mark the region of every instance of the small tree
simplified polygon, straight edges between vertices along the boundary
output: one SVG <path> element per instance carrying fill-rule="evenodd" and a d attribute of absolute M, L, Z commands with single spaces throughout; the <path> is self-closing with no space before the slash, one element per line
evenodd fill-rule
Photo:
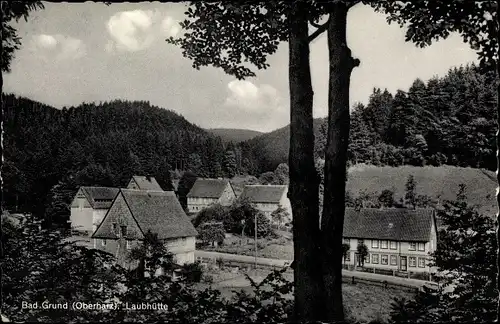
<path fill-rule="evenodd" d="M 201 265 L 198 261 L 193 263 L 187 263 L 182 266 L 182 271 L 185 277 L 185 282 L 190 283 L 196 283 L 200 282 L 203 274 L 203 270 Z"/>
<path fill-rule="evenodd" d="M 232 178 L 236 175 L 237 171 L 237 167 L 235 153 L 231 150 L 227 150 L 224 156 L 223 165 L 223 170 L 224 176 L 228 178 Z"/>
<path fill-rule="evenodd" d="M 342 251 L 344 265 L 346 260 L 350 249 L 350 245 L 346 243 L 343 243 L 342 246 Z"/>
<path fill-rule="evenodd" d="M 207 222 L 202 224 L 198 227 L 199 239 L 205 244 L 210 244 L 214 246 L 217 243 L 222 244 L 225 238 L 225 234 L 224 225 L 222 222 Z"/>
<path fill-rule="evenodd" d="M 395 206 L 396 203 L 394 197 L 394 190 L 384 189 L 381 193 L 378 198 L 378 200 L 383 207 L 391 207 Z"/>
<path fill-rule="evenodd" d="M 280 205 L 279 204 L 278 208 L 271 213 L 271 219 L 276 223 L 278 228 L 282 228 L 280 227 L 286 222 L 289 217 L 290 216 L 288 211 Z"/>
<path fill-rule="evenodd" d="M 274 172 L 276 177 L 276 184 L 281 185 L 288 185 L 289 181 L 289 169 L 288 164 L 284 163 L 280 163 L 282 164 L 279 164 Z"/>
<path fill-rule="evenodd" d="M 365 259 L 368 255 L 368 250 L 367 246 L 363 243 L 358 243 L 357 247 L 358 261 L 358 265 L 362 267 L 364 266 L 364 263 Z"/>
<path fill-rule="evenodd" d="M 257 225 L 257 236 L 261 238 L 266 237 L 272 234 L 273 233 L 270 221 L 269 220 L 265 215 L 258 211 L 256 211 Z M 246 230 L 247 235 L 254 236 L 255 234 L 255 215 L 252 217 L 247 218 L 245 222 L 246 226 L 245 228 Z"/>
<path fill-rule="evenodd" d="M 163 241 L 158 238 L 158 234 L 147 231 L 142 242 L 142 243 L 131 250 L 128 256 L 129 261 L 138 263 L 138 267 L 134 270 L 137 278 L 144 278 L 146 272 L 150 272 L 147 269 L 151 269 L 153 276 L 158 269 L 160 269 L 164 273 L 173 269 L 174 262 L 172 254 L 167 249 Z"/>
<path fill-rule="evenodd" d="M 415 209 L 416 205 L 416 197 L 417 199 L 416 190 L 416 183 L 413 175 L 409 175 L 407 179 L 407 181 L 405 185 L 405 189 L 404 204 L 409 208 Z"/>
<path fill-rule="evenodd" d="M 275 173 L 273 172 L 265 172 L 260 175 L 259 180 L 260 183 L 265 185 L 269 184 L 273 185 L 278 183 L 278 180 Z"/>

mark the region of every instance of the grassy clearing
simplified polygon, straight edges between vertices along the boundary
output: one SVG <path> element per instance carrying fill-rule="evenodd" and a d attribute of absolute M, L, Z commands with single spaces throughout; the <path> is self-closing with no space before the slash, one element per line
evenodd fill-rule
<path fill-rule="evenodd" d="M 359 164 L 349 168 L 349 174 L 347 184 L 347 189 L 355 196 L 364 190 L 370 193 L 379 193 L 386 188 L 395 192 L 395 198 L 398 200 L 404 196 L 405 188 L 405 184 L 409 175 L 413 175 L 417 184 L 416 190 L 418 194 L 424 194 L 437 199 L 438 197 L 442 200 L 454 200 L 460 184 L 467 184 L 466 196 L 470 204 L 477 205 L 481 213 L 494 215 L 496 211 L 495 193 L 496 187 L 494 172 L 471 168 L 466 168 L 450 166 L 430 167 L 432 166 L 420 167 L 409 166 L 391 167 L 378 167 L 369 165 Z"/>
<path fill-rule="evenodd" d="M 353 285 L 349 284 L 343 284 L 343 294 L 345 310 L 347 319 L 364 323 L 376 320 L 383 322 L 387 322 L 389 318 L 391 309 L 390 305 L 395 297 L 402 298 L 400 297 L 411 298 L 413 296 L 411 293 L 394 289 L 385 289 L 381 287 L 373 286 L 362 284 L 357 284 Z"/>
<path fill-rule="evenodd" d="M 391 307 L 390 306 L 395 297 L 401 298 L 402 297 L 409 299 L 413 297 L 412 293 L 391 288 L 385 289 L 381 287 L 362 284 L 353 284 L 343 283 L 343 296 L 346 315 L 346 319 L 353 322 L 362 323 L 373 321 L 387 322 L 390 316 Z M 249 284 L 246 284 L 243 272 L 239 271 L 238 274 L 233 273 L 225 275 L 228 279 L 226 281 L 212 284 L 212 287 L 218 289 L 225 298 L 229 299 L 234 296 L 234 291 L 245 291 L 252 294 L 252 289 Z M 268 272 L 258 271 L 256 274 L 253 270 L 247 273 L 253 277 L 263 278 Z M 215 272 L 226 272 L 229 270 L 220 269 Z M 292 280 L 294 276 L 287 276 L 287 280 Z M 199 288 L 209 286 L 205 284 Z M 290 294 L 289 298 L 294 298 Z"/>

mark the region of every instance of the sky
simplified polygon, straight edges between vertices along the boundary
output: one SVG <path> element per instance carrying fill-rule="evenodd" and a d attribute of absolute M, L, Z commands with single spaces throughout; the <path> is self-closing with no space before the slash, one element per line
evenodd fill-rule
<path fill-rule="evenodd" d="M 194 124 L 206 128 L 242 128 L 268 132 L 289 124 L 288 60 L 287 44 L 283 43 L 275 54 L 269 57 L 270 68 L 258 72 L 256 77 L 240 81 L 213 67 L 203 67 L 199 70 L 193 69 L 190 60 L 182 56 L 180 49 L 164 41 L 168 36 L 179 36 L 182 32 L 178 22 L 184 19 L 186 4 L 150 2 L 113 4 L 109 6 L 100 3 L 86 2 L 82 3 L 45 3 L 45 9 L 32 14 L 27 22 L 21 21 L 16 25 L 23 44 L 11 64 L 11 73 L 4 75 L 4 91 L 42 102 L 58 108 L 76 106 L 83 102 L 97 102 L 117 99 L 144 100 L 160 107 L 175 111 Z M 417 77 L 425 81 L 432 77 L 445 75 L 450 68 L 477 61 L 475 52 L 456 34 L 423 49 L 405 41 L 405 29 L 387 23 L 384 15 L 373 11 L 370 7 L 360 4 L 350 9 L 348 17 L 348 45 L 362 64 L 352 72 L 350 95 L 351 106 L 358 102 L 366 103 L 375 86 L 395 93 L 397 89 L 407 90 Z M 328 54 L 326 38 L 324 34 L 311 43 L 311 65 L 314 94 L 314 117 L 327 116 Z"/>

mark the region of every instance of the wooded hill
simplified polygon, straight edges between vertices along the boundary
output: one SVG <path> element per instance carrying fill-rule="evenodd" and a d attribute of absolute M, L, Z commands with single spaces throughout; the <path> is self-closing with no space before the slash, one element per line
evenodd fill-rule
<path fill-rule="evenodd" d="M 63 218 L 69 215 L 67 204 L 80 185 L 124 186 L 133 174 L 155 176 L 163 189 L 170 189 L 171 170 L 191 168 L 196 167 L 200 175 L 215 177 L 224 176 L 225 149 L 221 139 L 190 123 L 183 117 L 169 110 L 159 108 L 143 101 L 132 102 L 120 100 L 96 104 L 84 103 L 76 107 L 57 109 L 31 100 L 10 95 L 3 95 L 3 131 L 4 162 L 2 167 L 3 189 L 3 205 L 11 210 L 30 212 L 43 217 L 48 207 L 55 218 Z"/>
<path fill-rule="evenodd" d="M 496 166 L 495 156 L 496 104 L 495 76 L 491 74 L 481 75 L 475 65 L 450 69 L 446 76 L 440 78 L 434 77 L 426 82 L 416 79 L 408 91 L 398 91 L 395 95 L 375 87 L 367 105 L 356 104 L 351 114 L 351 131 L 349 149 L 349 160 L 351 164 L 362 163 L 393 166 L 408 165 L 420 166 L 427 165 L 438 166 L 442 164 L 495 170 Z M 277 130 L 257 137 L 241 144 L 242 154 L 252 166 L 255 174 L 274 170 L 279 163 L 287 162 L 289 146 L 289 126 Z M 316 145 L 316 154 L 321 158 L 326 140 L 325 134 L 327 127 L 325 119 L 316 119 L 315 123 Z"/>
<path fill-rule="evenodd" d="M 258 131 L 245 129 L 240 129 L 218 128 L 214 128 L 212 129 L 207 129 L 208 132 L 220 137 L 224 143 L 232 142 L 237 143 L 249 140 L 264 133 Z"/>

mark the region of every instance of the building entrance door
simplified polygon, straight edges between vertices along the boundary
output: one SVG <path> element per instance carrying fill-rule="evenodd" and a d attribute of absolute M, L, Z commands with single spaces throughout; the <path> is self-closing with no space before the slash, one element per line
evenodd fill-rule
<path fill-rule="evenodd" d="M 406 271 L 407 269 L 407 257 L 405 256 L 401 256 L 400 259 L 400 266 L 401 271 Z"/>

